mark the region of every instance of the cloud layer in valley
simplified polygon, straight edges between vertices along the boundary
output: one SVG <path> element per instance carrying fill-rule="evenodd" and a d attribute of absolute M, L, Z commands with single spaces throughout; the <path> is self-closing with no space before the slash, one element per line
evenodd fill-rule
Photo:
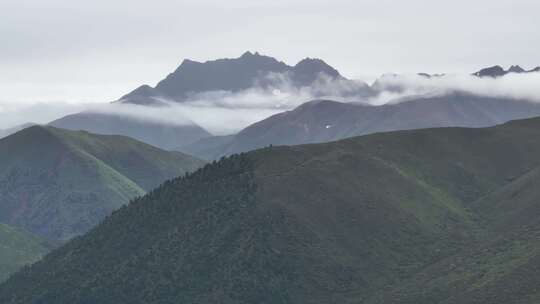
<path fill-rule="evenodd" d="M 407 100 L 410 96 L 439 95 L 457 91 L 470 93 L 482 96 L 530 100 L 536 102 L 540 102 L 540 72 L 535 73 L 512 73 L 505 76 L 497 78 L 485 77 L 481 78 L 470 75 L 451 75 L 435 76 L 430 78 L 416 74 L 406 75 L 386 75 L 382 77 L 373 85 L 382 92 L 379 96 L 371 100 L 371 103 L 378 104 L 383 104 L 389 102 L 395 102 Z"/>
<path fill-rule="evenodd" d="M 251 124 L 283 111 L 290 110 L 303 103 L 318 98 L 326 98 L 345 101 L 357 101 L 372 93 L 370 88 L 364 82 L 340 79 L 334 80 L 322 75 L 311 86 L 298 88 L 291 84 L 291 80 L 287 74 L 271 74 L 255 81 L 253 88 L 238 92 L 220 91 L 206 92 L 192 95 L 190 100 L 180 103 L 165 99 L 158 99 L 160 106 L 151 107 L 128 104 L 112 103 L 76 102 L 72 103 L 52 102 L 0 102 L 0 115 L 10 118 L 0 122 L 0 129 L 28 122 L 39 123 L 43 124 L 66 115 L 84 111 L 125 115 L 141 119 L 159 121 L 174 124 L 188 124 L 194 122 L 216 135 L 221 135 L 234 133 Z M 262 82 L 267 83 L 263 87 Z"/>
<path fill-rule="evenodd" d="M 271 75 L 273 81 L 271 86 L 259 86 L 239 92 L 216 91 L 197 94 L 188 101 L 181 103 L 160 99 L 162 105 L 153 107 L 115 103 L 78 103 L 50 102 L 29 103 L 13 102 L 0 102 L 0 129 L 28 122 L 47 123 L 65 115 L 85 111 L 126 115 L 140 119 L 160 121 L 172 124 L 189 124 L 194 122 L 216 135 L 231 134 L 251 124 L 283 111 L 290 110 L 303 103 L 318 98 L 325 98 L 345 102 L 357 102 L 378 105 L 395 102 L 402 102 L 412 98 L 429 95 L 440 95 L 455 91 L 467 92 L 484 96 L 523 99 L 540 102 L 540 73 L 530 73 L 528 74 L 510 74 L 500 78 L 480 78 L 468 75 L 449 75 L 429 78 L 417 75 L 389 75 L 381 77 L 371 88 L 359 81 L 337 80 L 333 81 L 321 76 L 311 87 L 294 88 L 285 75 Z"/>

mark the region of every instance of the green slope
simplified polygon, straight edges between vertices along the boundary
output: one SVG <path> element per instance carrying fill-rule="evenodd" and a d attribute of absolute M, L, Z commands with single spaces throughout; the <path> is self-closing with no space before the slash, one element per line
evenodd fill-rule
<path fill-rule="evenodd" d="M 207 166 L 193 174 L 170 181 L 117 211 L 89 233 L 68 243 L 33 266 L 17 274 L 0 287 L 0 303 L 361 303 L 536 303 L 540 296 L 536 287 L 540 282 L 540 224 L 537 183 L 540 172 L 540 119 L 530 119 L 484 129 L 445 128 L 377 134 L 324 144 L 269 148 L 231 157 Z"/>
<path fill-rule="evenodd" d="M 113 210 L 128 202 L 132 198 L 142 195 L 165 180 L 193 170 L 200 166 L 202 162 L 192 157 L 175 152 L 167 152 L 129 138 L 120 136 L 104 136 L 47 127 L 35 126 L 0 140 L 0 221 L 51 239 L 67 239 L 85 232 L 96 224 Z"/>
<path fill-rule="evenodd" d="M 11 274 L 23 266 L 34 262 L 39 259 L 54 247 L 52 242 L 46 241 L 40 238 L 21 231 L 12 227 L 0 223 L 0 281 L 4 281 Z"/>
<path fill-rule="evenodd" d="M 394 298 L 399 298 L 401 303 L 421 304 L 426 303 L 536 303 L 540 300 L 540 294 L 536 287 L 540 281 L 538 271 L 540 267 L 540 207 L 538 203 L 540 196 L 540 167 L 536 167 L 523 175 L 509 180 L 508 184 L 475 201 L 472 205 L 488 224 L 491 232 L 489 238 L 436 263 L 416 274 L 405 283 L 371 299 L 368 303 L 389 303 Z M 460 290 L 454 295 L 451 290 Z"/>

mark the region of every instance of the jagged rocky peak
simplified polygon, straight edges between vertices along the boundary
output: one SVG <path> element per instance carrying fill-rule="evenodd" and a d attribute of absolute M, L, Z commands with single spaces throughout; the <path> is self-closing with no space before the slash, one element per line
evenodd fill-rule
<path fill-rule="evenodd" d="M 140 86 L 131 92 L 123 96 L 118 100 L 122 102 L 125 101 L 129 101 L 129 103 L 136 104 L 145 104 L 154 97 L 159 96 L 158 92 L 152 87 L 148 85 L 145 84 Z"/>
<path fill-rule="evenodd" d="M 305 58 L 296 64 L 292 69 L 293 78 L 295 85 L 300 86 L 307 86 L 311 84 L 322 76 L 331 77 L 329 78 L 334 79 L 343 78 L 338 71 L 329 65 L 321 59 L 313 58 Z"/>
<path fill-rule="evenodd" d="M 482 69 L 474 74 L 475 76 L 480 77 L 490 77 L 494 78 L 503 76 L 507 74 L 507 72 L 501 66 L 497 65 L 495 66 L 494 66 Z"/>
<path fill-rule="evenodd" d="M 480 77 L 490 77 L 495 78 L 505 76 L 505 75 L 514 73 L 518 74 L 536 72 L 540 71 L 540 67 L 530 70 L 526 70 L 520 66 L 518 65 L 514 65 L 510 66 L 508 70 L 503 70 L 505 69 L 498 65 L 496 66 L 495 66 L 483 69 L 473 74 L 474 75 Z"/>
<path fill-rule="evenodd" d="M 201 62 L 185 59 L 175 71 L 169 74 L 153 88 L 149 86 L 142 86 L 121 98 L 122 103 L 149 104 L 154 104 L 159 101 L 154 97 L 161 97 L 173 101 L 182 102 L 199 93 L 215 91 L 227 91 L 234 92 L 248 89 L 256 83 L 260 83 L 262 76 L 274 73 L 290 73 L 294 85 L 300 87 L 312 85 L 323 73 L 333 79 L 343 78 L 338 71 L 320 59 L 306 58 L 294 66 L 290 66 L 270 56 L 262 55 L 258 52 L 246 51 L 240 57 L 220 59 Z"/>
<path fill-rule="evenodd" d="M 144 84 L 146 85 L 143 85 L 134 90 L 132 93 L 137 94 L 143 96 L 150 96 L 154 95 L 154 88 L 151 87 L 151 86 Z"/>
<path fill-rule="evenodd" d="M 336 70 L 330 66 L 324 61 L 322 59 L 316 58 L 311 58 L 307 57 L 309 58 L 305 58 L 298 62 L 295 66 L 295 68 L 308 67 L 317 67 L 330 70 L 337 72 L 337 70 Z"/>
<path fill-rule="evenodd" d="M 257 57 L 264 57 L 260 55 L 257 51 L 253 53 L 250 51 L 246 51 L 246 52 L 242 54 L 240 58 L 244 58 Z"/>
<path fill-rule="evenodd" d="M 177 69 L 177 70 L 182 67 L 193 65 L 198 65 L 203 63 L 189 59 L 184 59 L 180 65 Z"/>
<path fill-rule="evenodd" d="M 527 71 L 520 66 L 518 65 L 513 65 L 508 69 L 508 73 L 523 73 Z"/>
<path fill-rule="evenodd" d="M 311 73 L 318 73 L 322 72 L 332 77 L 341 77 L 340 73 L 335 69 L 322 60 L 317 58 L 305 58 L 299 62 L 294 66 L 294 70 L 298 72 Z"/>

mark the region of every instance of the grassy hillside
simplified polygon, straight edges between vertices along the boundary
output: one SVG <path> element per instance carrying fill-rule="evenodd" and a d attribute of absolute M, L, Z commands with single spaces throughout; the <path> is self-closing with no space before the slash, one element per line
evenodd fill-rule
<path fill-rule="evenodd" d="M 66 239 L 85 232 L 96 224 L 113 210 L 128 202 L 132 198 L 142 195 L 165 180 L 193 170 L 200 166 L 202 162 L 192 157 L 176 152 L 167 152 L 129 138 L 120 136 L 103 136 L 48 127 L 34 126 L 0 140 L 0 221 L 51 239 Z"/>
<path fill-rule="evenodd" d="M 24 265 L 32 263 L 39 259 L 54 247 L 53 243 L 6 225 L 0 223 L 0 281 L 4 281 L 9 275 L 17 270 Z"/>
<path fill-rule="evenodd" d="M 537 180 L 540 169 L 540 119 L 530 119 L 484 129 L 445 128 L 377 134 L 330 143 L 289 147 L 273 147 L 231 157 L 209 165 L 193 174 L 170 181 L 117 211 L 89 233 L 73 240 L 0 286 L 0 302 L 5 303 L 256 303 L 490 303 L 537 303 L 539 298 L 540 234 Z"/>

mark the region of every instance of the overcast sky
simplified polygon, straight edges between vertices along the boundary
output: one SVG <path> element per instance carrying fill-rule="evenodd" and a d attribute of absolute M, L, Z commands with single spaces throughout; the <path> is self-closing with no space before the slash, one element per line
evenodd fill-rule
<path fill-rule="evenodd" d="M 431 0 L 241 0 L 215 1 L 211 0 L 153 1 L 113 0 L 0 0 L 0 102 L 62 101 L 67 102 L 101 102 L 114 100 L 140 84 L 146 83 L 153 85 L 173 70 L 185 58 L 203 61 L 223 57 L 237 57 L 247 50 L 258 51 L 292 64 L 306 56 L 322 58 L 349 78 L 370 78 L 382 73 L 439 72 L 471 72 L 485 66 L 519 64 L 527 68 L 540 65 L 540 17 L 540 0 L 458 0 L 447 1 Z"/>

